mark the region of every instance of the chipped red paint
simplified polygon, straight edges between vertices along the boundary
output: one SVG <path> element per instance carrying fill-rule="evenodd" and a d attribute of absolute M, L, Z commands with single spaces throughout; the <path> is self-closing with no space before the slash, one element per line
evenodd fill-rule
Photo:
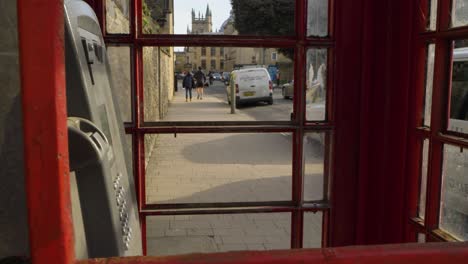
<path fill-rule="evenodd" d="M 77 262 L 77 264 L 128 264 L 132 263 L 145 264 L 180 264 L 211 263 L 226 264 L 231 263 L 254 264 L 301 264 L 305 263 L 322 264 L 349 264 L 353 263 L 360 264 L 390 263 L 407 264 L 422 264 L 449 263 L 454 264 L 465 263 L 468 256 L 468 242 L 463 243 L 441 243 L 419 244 L 400 244 L 380 246 L 354 247 L 349 247 L 307 250 L 257 251 L 248 251 L 208 254 L 193 254 L 177 256 L 161 257 L 140 257 L 118 258 L 86 260 Z"/>
<path fill-rule="evenodd" d="M 45 263 L 72 263 L 74 259 L 73 242 L 73 232 L 71 218 L 67 125 L 65 80 L 63 0 L 18 0 L 18 24 L 21 77 L 25 166 L 30 248 L 32 261 L 36 264 Z"/>

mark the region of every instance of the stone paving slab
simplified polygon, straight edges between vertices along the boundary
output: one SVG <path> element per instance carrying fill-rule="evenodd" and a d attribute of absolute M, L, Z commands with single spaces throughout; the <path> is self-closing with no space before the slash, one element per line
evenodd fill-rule
<path fill-rule="evenodd" d="M 199 134 L 159 135 L 146 168 L 146 203 L 177 203 L 271 201 L 291 200 L 292 153 L 291 134 Z M 148 255 L 170 255 L 197 252 L 219 252 L 237 250 L 259 250 L 286 249 L 290 247 L 291 225 L 291 213 L 269 213 L 265 214 L 199 215 L 167 216 L 157 216 L 147 217 L 147 231 Z M 249 120 L 250 116 L 238 111 L 236 115 L 229 114 L 225 103 L 215 97 L 205 96 L 203 100 L 185 102 L 184 91 L 178 91 L 169 109 L 168 120 L 201 120 L 199 115 L 203 115 L 203 120 Z M 305 188 L 310 197 L 321 197 L 323 193 L 323 166 L 320 153 L 307 154 Z M 304 227 L 304 245 L 308 247 L 320 247 L 322 214 L 306 214 L 306 223 Z"/>

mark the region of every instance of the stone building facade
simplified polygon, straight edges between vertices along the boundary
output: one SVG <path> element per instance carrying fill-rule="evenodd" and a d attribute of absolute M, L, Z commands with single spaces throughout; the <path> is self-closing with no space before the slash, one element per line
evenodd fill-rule
<path fill-rule="evenodd" d="M 144 121 L 159 121 L 164 119 L 168 112 L 169 104 L 173 97 L 174 91 L 174 53 L 173 48 L 159 47 L 143 47 L 143 74 L 144 96 Z M 108 55 L 113 81 L 116 96 L 124 121 L 132 121 L 132 99 L 131 92 L 134 88 L 131 84 L 131 56 L 129 47 L 119 46 L 108 46 Z M 144 14 L 146 23 L 144 29 L 145 33 L 150 34 L 173 34 L 173 12 L 162 13 L 154 10 L 165 10 L 156 5 L 162 1 L 147 0 L 143 2 L 147 8 Z M 128 0 L 107 0 L 106 5 L 107 17 L 106 22 L 109 33 L 129 33 L 129 15 Z M 151 150 L 155 144 L 158 135 L 147 135 L 145 138 L 145 160 L 147 163 L 151 156 Z M 166 21 L 162 27 L 156 20 L 157 15 L 164 15 Z M 173 0 L 169 1 L 169 8 L 173 6 Z M 131 137 L 128 137 L 129 143 Z"/>
<path fill-rule="evenodd" d="M 214 71 L 218 72 L 225 71 L 225 63 L 224 59 L 225 55 L 225 47 L 185 47 L 184 52 L 185 56 L 180 56 L 180 61 L 176 59 L 176 64 L 185 65 L 185 70 L 195 70 L 200 67 L 207 71 Z M 207 6 L 205 13 L 198 12 L 198 16 L 196 15 L 196 11 L 192 9 L 191 29 L 187 27 L 187 34 L 222 34 L 213 30 L 212 12 L 207 4 Z"/>

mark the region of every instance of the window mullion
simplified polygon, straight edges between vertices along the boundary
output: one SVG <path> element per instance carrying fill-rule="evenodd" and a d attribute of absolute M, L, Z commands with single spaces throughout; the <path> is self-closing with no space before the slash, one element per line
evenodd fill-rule
<path fill-rule="evenodd" d="M 439 33 L 445 31 L 450 28 L 451 11 L 451 7 L 452 1 L 444 0 L 438 0 L 437 21 L 437 30 L 435 30 Z"/>
<path fill-rule="evenodd" d="M 436 47 L 434 73 L 433 93 L 432 102 L 431 129 L 428 176 L 428 185 L 426 207 L 426 214 L 425 225 L 430 230 L 436 229 L 438 227 L 439 219 L 440 195 L 441 177 L 443 154 L 443 142 L 437 139 L 437 135 L 444 130 L 445 119 L 445 106 L 447 105 L 446 94 L 446 89 L 448 81 L 448 74 L 447 67 L 449 64 L 449 56 L 448 52 L 449 48 L 449 43 L 442 39 L 436 41 Z"/>

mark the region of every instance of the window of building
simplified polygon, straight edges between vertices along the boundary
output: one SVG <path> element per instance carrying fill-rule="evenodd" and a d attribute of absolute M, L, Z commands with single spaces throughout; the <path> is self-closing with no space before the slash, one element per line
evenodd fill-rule
<path fill-rule="evenodd" d="M 210 65 L 212 70 L 215 70 L 216 68 L 216 60 L 211 60 Z"/>
<path fill-rule="evenodd" d="M 210 55 L 212 56 L 216 56 L 216 48 L 215 47 L 211 47 Z"/>
<path fill-rule="evenodd" d="M 220 70 L 223 71 L 224 69 L 224 60 L 221 60 L 220 63 Z"/>
<path fill-rule="evenodd" d="M 206 69 L 206 60 L 202 59 L 204 60 L 201 60 L 201 67 L 204 69 Z"/>
<path fill-rule="evenodd" d="M 220 50 L 220 56 L 223 57 L 224 57 L 224 47 L 221 47 Z"/>
<path fill-rule="evenodd" d="M 277 53 L 276 52 L 272 52 L 271 55 L 271 60 L 275 61 L 276 59 L 277 61 Z"/>
<path fill-rule="evenodd" d="M 201 50 L 201 56 L 206 56 L 206 47 L 202 47 Z"/>

